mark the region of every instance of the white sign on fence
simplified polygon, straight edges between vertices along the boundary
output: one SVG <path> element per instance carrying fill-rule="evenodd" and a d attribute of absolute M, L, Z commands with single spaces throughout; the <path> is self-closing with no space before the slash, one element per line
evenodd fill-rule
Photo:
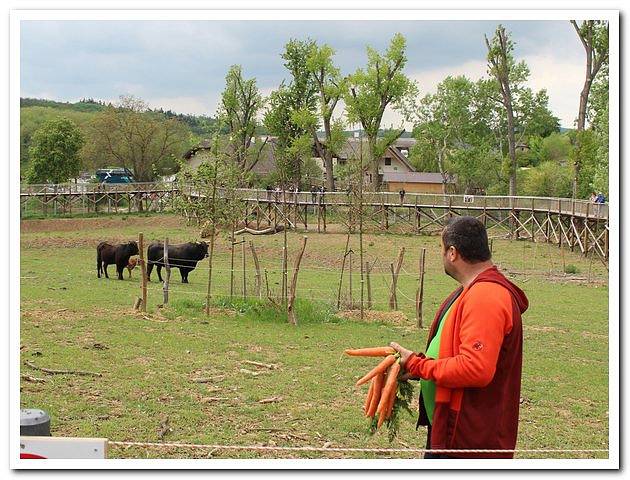
<path fill-rule="evenodd" d="M 464 195 L 463 200 L 464 203 L 474 203 L 474 196 L 470 195 Z"/>
<path fill-rule="evenodd" d="M 33 436 L 20 436 L 20 459 L 103 459 L 107 457 L 107 439 L 103 438 L 85 438 L 63 437 Z"/>

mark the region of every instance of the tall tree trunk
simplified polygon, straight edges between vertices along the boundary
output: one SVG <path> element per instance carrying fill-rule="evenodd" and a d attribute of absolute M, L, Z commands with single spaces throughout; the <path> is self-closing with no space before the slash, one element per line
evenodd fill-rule
<path fill-rule="evenodd" d="M 379 166 L 379 158 L 375 158 L 374 151 L 376 142 L 376 138 L 368 137 L 368 150 L 370 170 L 372 176 L 371 181 L 371 186 L 373 191 L 376 192 L 380 191 L 381 185 L 378 168 Z"/>
<path fill-rule="evenodd" d="M 335 191 L 335 185 L 333 171 L 333 167 L 332 152 L 326 151 L 324 159 L 325 170 L 326 180 L 326 187 L 328 191 Z"/>
<path fill-rule="evenodd" d="M 447 193 L 446 185 L 447 183 L 447 177 L 444 166 L 444 157 L 446 146 L 446 141 L 445 139 L 443 147 L 439 149 L 438 154 L 438 167 L 443 180 L 442 183 L 442 193 L 445 194 Z"/>
<path fill-rule="evenodd" d="M 506 85 L 506 95 L 505 99 L 507 116 L 508 132 L 508 148 L 511 166 L 510 167 L 509 194 L 511 196 L 516 196 L 517 192 L 516 177 L 517 167 L 517 163 L 515 147 L 515 141 L 514 122 L 511 93 L 509 89 L 509 85 Z"/>
<path fill-rule="evenodd" d="M 326 178 L 326 187 L 330 192 L 335 191 L 334 177 L 333 170 L 333 164 L 332 157 L 333 153 L 330 147 L 332 138 L 332 133 L 330 121 L 330 118 L 324 118 L 323 122 L 326 140 L 326 146 L 324 154 L 324 162 Z"/>
<path fill-rule="evenodd" d="M 587 67 L 586 76 L 583 88 L 580 94 L 579 110 L 578 114 L 576 143 L 575 147 L 578 152 L 573 164 L 573 179 L 572 192 L 573 198 L 577 198 L 578 194 L 578 183 L 581 166 L 581 155 L 580 148 L 582 139 L 581 137 L 582 133 L 585 129 L 588 100 L 593 79 L 591 76 L 591 56 L 587 54 Z"/>

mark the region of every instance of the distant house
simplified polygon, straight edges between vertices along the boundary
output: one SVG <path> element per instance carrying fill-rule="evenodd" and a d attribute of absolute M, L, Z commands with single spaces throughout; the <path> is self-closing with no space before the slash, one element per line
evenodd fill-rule
<path fill-rule="evenodd" d="M 274 155 L 275 139 L 272 137 L 261 136 L 255 138 L 252 144 L 252 148 L 256 148 L 264 144 L 263 149 L 257 162 L 252 169 L 252 172 L 262 176 L 266 175 L 274 171 L 276 167 Z M 196 169 L 203 161 L 212 159 L 211 144 L 210 140 L 203 140 L 203 141 L 183 154 L 183 157 L 192 169 Z"/>
<path fill-rule="evenodd" d="M 411 138 L 400 138 L 395 141 L 385 152 L 379 160 L 378 170 L 381 183 L 384 190 L 397 192 L 403 189 L 408 192 L 425 193 L 442 193 L 442 177 L 440 173 L 429 173 L 417 172 L 408 160 L 409 153 L 416 141 Z M 276 170 L 275 148 L 277 139 L 263 136 L 255 139 L 254 146 L 259 145 L 266 142 L 259 159 L 251 171 L 263 177 Z M 367 154 L 368 144 L 366 139 L 348 138 L 340 150 L 333 155 L 333 168 L 345 165 L 350 159 L 357 158 Z M 192 168 L 196 168 L 205 160 L 211 158 L 210 147 L 210 141 L 205 140 L 184 154 L 184 158 Z M 321 170 L 321 178 L 317 180 L 323 185 L 324 179 L 324 160 L 320 158 L 313 152 L 313 160 Z M 364 175 L 365 184 L 372 184 L 372 174 L 370 169 L 366 169 Z M 449 177 L 446 190 L 451 191 L 455 181 L 455 177 Z"/>
<path fill-rule="evenodd" d="M 379 160 L 378 171 L 382 183 L 384 174 L 390 172 L 415 172 L 414 168 L 407 159 L 409 154 L 410 149 L 415 143 L 414 139 L 405 138 L 396 140 L 385 152 Z M 349 159 L 361 157 L 367 155 L 368 147 L 367 139 L 349 138 L 333 158 L 333 166 L 345 165 Z M 367 169 L 365 173 L 364 183 L 369 184 L 373 182 L 371 170 Z M 324 166 L 323 159 L 314 158 L 322 170 L 324 172 Z"/>
<path fill-rule="evenodd" d="M 184 153 L 183 157 L 187 162 L 188 166 L 196 170 L 204 160 L 209 160 L 211 157 L 210 149 L 211 145 L 209 140 L 203 140 L 200 144 L 190 149 Z"/>
<path fill-rule="evenodd" d="M 402 190 L 408 193 L 416 193 L 439 194 L 443 194 L 443 178 L 440 173 L 416 172 L 404 172 L 400 173 L 394 172 L 385 172 L 382 179 L 384 190 L 392 192 L 398 192 Z M 456 182 L 456 176 L 447 176 L 446 187 L 446 192 L 450 194 L 453 190 Z"/>

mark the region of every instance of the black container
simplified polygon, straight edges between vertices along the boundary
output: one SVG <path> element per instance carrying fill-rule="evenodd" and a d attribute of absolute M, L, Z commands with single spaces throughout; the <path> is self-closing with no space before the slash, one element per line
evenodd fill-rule
<path fill-rule="evenodd" d="M 51 436 L 50 431 L 50 417 L 45 411 L 37 409 L 21 409 L 20 428 L 20 435 L 25 436 Z"/>

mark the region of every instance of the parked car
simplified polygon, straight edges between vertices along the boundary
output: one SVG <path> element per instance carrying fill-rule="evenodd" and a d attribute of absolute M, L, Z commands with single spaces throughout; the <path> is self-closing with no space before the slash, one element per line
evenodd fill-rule
<path fill-rule="evenodd" d="M 133 173 L 129 169 L 125 168 L 105 168 L 96 170 L 95 175 L 99 183 L 135 183 L 135 179 Z"/>

